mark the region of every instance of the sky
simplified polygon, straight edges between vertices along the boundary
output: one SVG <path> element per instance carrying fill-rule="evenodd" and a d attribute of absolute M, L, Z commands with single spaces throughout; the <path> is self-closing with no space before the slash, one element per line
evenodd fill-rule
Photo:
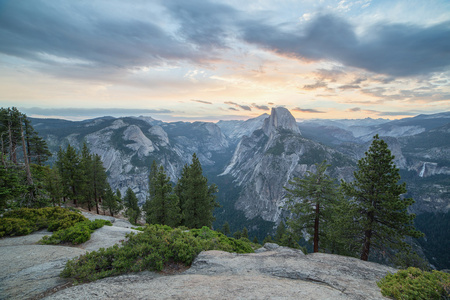
<path fill-rule="evenodd" d="M 352 1 L 312 0 L 257 0 L 253 1 L 231 0 L 224 1 L 196 0 L 138 0 L 130 1 L 108 0 L 0 0 L 0 107 L 14 106 L 29 116 L 78 120 L 104 116 L 148 116 L 165 121 L 198 121 L 243 120 L 269 112 L 272 107 L 283 106 L 290 110 L 297 120 L 317 118 L 323 119 L 400 118 L 450 111 L 450 0 L 364 0 Z"/>

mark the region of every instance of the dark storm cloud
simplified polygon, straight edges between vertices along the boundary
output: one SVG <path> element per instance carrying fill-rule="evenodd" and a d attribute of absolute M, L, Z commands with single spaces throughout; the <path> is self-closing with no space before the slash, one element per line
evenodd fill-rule
<path fill-rule="evenodd" d="M 250 43 L 258 44 L 280 54 L 310 60 L 332 60 L 337 61 L 345 65 L 364 69 L 372 72 L 397 76 L 409 76 L 428 73 L 435 71 L 440 71 L 450 66 L 450 23 L 447 22 L 427 27 L 408 24 L 378 24 L 370 28 L 360 37 L 356 35 L 354 26 L 342 19 L 331 15 L 321 15 L 311 22 L 307 28 L 294 32 L 281 31 L 276 27 L 262 24 L 254 21 L 248 22 L 244 30 L 244 39 Z"/>
<path fill-rule="evenodd" d="M 314 109 L 304 109 L 297 107 L 291 110 L 305 113 L 325 113 L 325 112 Z"/>
<path fill-rule="evenodd" d="M 234 106 L 243 110 L 250 111 L 251 111 L 251 107 L 247 105 L 241 105 L 237 103 L 229 101 L 223 103 Z"/>
<path fill-rule="evenodd" d="M 31 108 L 20 108 L 20 110 L 28 114 L 47 116 L 61 116 L 84 117 L 107 116 L 111 115 L 114 116 L 125 116 L 145 114 L 165 114 L 172 113 L 172 110 L 162 109 L 137 109 L 115 108 L 53 108 L 44 108 L 35 107 Z"/>

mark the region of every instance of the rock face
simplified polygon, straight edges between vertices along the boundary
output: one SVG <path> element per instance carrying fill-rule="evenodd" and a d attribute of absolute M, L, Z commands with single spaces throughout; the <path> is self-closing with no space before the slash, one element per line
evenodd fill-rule
<path fill-rule="evenodd" d="M 238 145 L 231 160 L 222 175 L 229 174 L 235 178 L 235 183 L 243 188 L 235 205 L 237 209 L 244 211 L 246 217 L 250 219 L 260 216 L 263 220 L 276 222 L 280 219 L 286 200 L 286 193 L 284 187 L 289 185 L 289 181 L 294 177 L 303 177 L 307 171 L 312 171 L 315 163 L 326 160 L 336 167 L 333 171 L 337 178 L 348 179 L 351 172 L 352 162 L 340 155 L 337 151 L 308 139 L 303 138 L 293 116 L 285 108 L 277 108 L 272 110 L 271 116 L 265 120 L 262 128 L 253 132 L 249 137 L 244 136 Z M 337 173 L 337 167 L 341 167 Z"/>
<path fill-rule="evenodd" d="M 64 122 L 49 126 L 50 120 L 34 120 L 34 126 L 45 138 L 53 154 L 53 160 L 57 157 L 56 153 L 60 146 L 64 149 L 69 142 L 76 149 L 81 149 L 83 142 L 87 142 L 90 151 L 100 156 L 108 174 L 108 179 L 113 190 L 119 189 L 123 195 L 128 187 L 132 187 L 142 205 L 147 195 L 148 185 L 148 171 L 153 159 L 163 166 L 168 174 L 175 183 L 184 165 L 191 162 L 192 154 L 196 153 L 201 163 L 204 168 L 221 168 L 224 164 L 216 162 L 223 160 L 222 156 L 230 157 L 229 142 L 216 124 L 203 122 L 185 123 L 186 122 L 164 123 L 148 117 L 129 118 L 103 118 L 79 122 Z M 57 126 L 66 126 L 63 131 Z"/>
<path fill-rule="evenodd" d="M 190 268 L 182 274 L 170 276 L 163 276 L 150 272 L 146 272 L 103 279 L 92 283 L 73 287 L 61 291 L 45 299 L 142 299 L 146 298 L 161 299 L 342 299 L 384 299 L 375 283 L 389 272 L 395 273 L 395 269 L 377 264 L 346 257 L 319 253 L 304 255 L 301 251 L 283 247 L 273 244 L 267 244 L 255 254 L 235 254 L 219 251 L 209 251 L 200 253 Z"/>
<path fill-rule="evenodd" d="M 401 170 L 402 179 L 406 181 L 408 190 L 415 201 L 412 212 L 447 212 L 450 208 L 448 199 L 450 168 L 450 112 L 391 121 L 384 119 L 344 120 L 310 120 L 301 122 L 298 127 L 293 116 L 285 108 L 273 108 L 270 115 L 265 114 L 246 121 L 220 121 L 216 124 L 204 122 L 182 122 L 166 123 L 147 117 L 112 118 L 107 117 L 77 122 L 55 120 L 33 119 L 33 126 L 47 141 L 55 159 L 59 146 L 65 147 L 69 142 L 79 150 L 85 140 L 92 152 L 100 155 L 109 175 L 108 179 L 113 189 L 119 189 L 123 194 L 128 187 L 132 188 L 142 203 L 146 199 L 148 183 L 148 170 L 153 160 L 163 165 L 173 182 L 177 181 L 183 166 L 189 162 L 194 151 L 199 158 L 206 175 L 213 178 L 219 174 L 228 174 L 236 180 L 230 185 L 219 185 L 219 190 L 238 190 L 242 188 L 243 194 L 230 196 L 227 200 L 219 198 L 220 202 L 237 200 L 236 207 L 244 211 L 247 217 L 262 216 L 266 220 L 275 221 L 280 214 L 284 196 L 284 186 L 292 176 L 302 176 L 315 163 L 319 163 L 325 159 L 334 166 L 331 175 L 339 179 L 351 179 L 352 169 L 370 145 L 373 135 L 378 134 L 385 140 L 396 157 L 395 163 Z M 232 202 L 228 207 L 235 207 Z"/>
<path fill-rule="evenodd" d="M 270 117 L 264 120 L 263 130 L 265 134 L 270 137 L 271 135 L 276 133 L 282 130 L 286 130 L 295 134 L 301 134 L 298 126 L 295 119 L 289 111 L 285 108 L 282 107 L 272 108 Z"/>
<path fill-rule="evenodd" d="M 84 254 L 88 251 L 92 251 L 97 250 L 102 247 L 106 248 L 118 243 L 125 238 L 126 233 L 138 231 L 132 229 L 129 222 L 110 217 L 99 216 L 85 213 L 84 215 L 90 219 L 107 219 L 113 222 L 113 226 L 106 226 L 97 230 L 91 235 L 91 239 L 85 243 L 76 247 L 45 245 L 40 245 L 36 243 L 45 235 L 51 235 L 51 233 L 45 230 L 37 232 L 27 236 L 4 238 L 0 239 L 0 264 L 1 268 L 0 277 L 0 299 L 29 299 L 47 291 L 47 290 L 66 285 L 69 281 L 58 276 L 68 260 Z"/>

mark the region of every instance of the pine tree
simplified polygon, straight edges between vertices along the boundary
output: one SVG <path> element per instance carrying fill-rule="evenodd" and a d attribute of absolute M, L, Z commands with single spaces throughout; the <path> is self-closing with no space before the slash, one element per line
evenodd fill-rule
<path fill-rule="evenodd" d="M 88 148 L 86 143 L 84 143 L 81 151 L 79 165 L 79 174 L 80 178 L 78 183 L 79 187 L 78 191 L 80 195 L 80 199 L 83 204 L 88 206 L 87 207 L 90 212 L 95 203 L 94 200 L 93 177 L 93 158 Z"/>
<path fill-rule="evenodd" d="M 59 174 L 59 172 L 55 166 L 53 169 L 49 169 L 44 181 L 46 191 L 47 191 L 53 205 L 54 206 L 58 205 L 61 206 L 61 199 L 63 195 L 62 184 L 61 178 Z"/>
<path fill-rule="evenodd" d="M 211 227 L 214 220 L 213 213 L 214 208 L 217 207 L 217 203 L 215 202 L 216 194 L 218 190 L 215 184 L 208 186 L 206 177 L 203 176 L 200 162 L 194 152 L 191 165 L 184 168 L 176 188 L 176 192 L 182 203 L 181 209 L 182 213 L 183 225 L 189 228 L 200 228 L 204 226 Z"/>
<path fill-rule="evenodd" d="M 188 194 L 187 189 L 188 191 L 188 184 L 190 167 L 187 163 L 183 168 L 181 174 L 180 178 L 179 178 L 177 183 L 175 186 L 174 191 L 178 198 L 181 217 L 180 223 L 183 225 L 185 224 L 184 216 L 183 212 L 185 205 L 187 201 Z"/>
<path fill-rule="evenodd" d="M 120 196 L 120 191 L 119 194 L 113 192 L 109 184 L 108 184 L 106 188 L 102 203 L 102 209 L 105 211 L 109 211 L 110 215 L 113 216 L 119 212 L 122 208 L 122 206 Z"/>
<path fill-rule="evenodd" d="M 338 196 L 338 190 L 334 180 L 327 175 L 326 171 L 329 166 L 324 160 L 320 165 L 316 164 L 316 172 L 308 171 L 304 178 L 295 178 L 289 182 L 294 188 L 287 188 L 289 201 L 288 208 L 293 215 L 287 222 L 288 226 L 301 238 L 302 232 L 305 228 L 308 234 L 312 237 L 314 252 L 319 252 L 319 240 L 326 237 L 323 225 L 333 217 L 330 212 Z"/>
<path fill-rule="evenodd" d="M 359 222 L 362 239 L 362 248 L 360 252 L 360 256 L 361 260 L 368 260 L 371 248 L 378 249 L 382 251 L 388 249 L 404 249 L 409 247 L 404 241 L 405 236 L 409 236 L 417 238 L 423 235 L 413 227 L 414 214 L 408 214 L 407 208 L 414 203 L 413 199 L 400 197 L 407 191 L 405 183 L 399 184 L 400 177 L 399 170 L 394 163 L 394 157 L 388 148 L 388 145 L 375 134 L 373 142 L 363 158 L 358 161 L 358 169 L 354 174 L 355 180 L 350 183 L 342 182 L 342 187 L 344 192 L 356 206 L 358 210 L 358 215 L 353 216 Z"/>
<path fill-rule="evenodd" d="M 97 214 L 99 214 L 99 205 L 108 185 L 106 171 L 101 160 L 101 158 L 98 154 L 94 154 L 92 164 L 92 183 L 94 195 L 94 199 L 96 207 Z"/>
<path fill-rule="evenodd" d="M 140 218 L 141 212 L 140 208 L 138 205 L 138 200 L 135 194 L 131 188 L 128 188 L 123 199 L 123 204 L 126 208 L 126 212 L 125 213 L 127 216 L 130 222 L 134 224 L 137 224 L 138 219 Z"/>
<path fill-rule="evenodd" d="M 247 238 L 247 239 L 249 238 L 248 234 L 248 230 L 245 226 L 242 231 L 241 237 L 243 238 Z"/>
<path fill-rule="evenodd" d="M 223 224 L 222 229 L 223 230 L 221 230 L 223 234 L 228 236 L 231 232 L 230 231 L 230 227 L 228 222 L 227 221 Z"/>
<path fill-rule="evenodd" d="M 79 167 L 80 162 L 80 158 L 76 150 L 69 143 L 65 152 L 61 148 L 58 152 L 58 157 L 56 163 L 57 169 L 59 170 L 60 174 L 63 184 L 63 188 L 64 196 L 72 200 L 75 206 L 77 206 L 77 200 L 80 196 L 78 190 L 82 181 L 82 175 L 81 170 Z"/>
<path fill-rule="evenodd" d="M 156 164 L 155 161 L 152 165 L 149 178 L 149 196 L 144 206 L 144 210 L 146 211 L 146 222 L 150 224 L 159 224 L 166 225 L 174 227 L 180 224 L 180 209 L 178 203 L 178 197 L 174 194 L 170 179 L 165 172 L 164 167 L 160 166 L 158 171 L 155 174 Z"/>

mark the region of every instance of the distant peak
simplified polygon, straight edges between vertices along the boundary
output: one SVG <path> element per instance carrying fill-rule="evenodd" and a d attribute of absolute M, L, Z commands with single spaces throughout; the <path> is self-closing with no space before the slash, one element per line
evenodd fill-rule
<path fill-rule="evenodd" d="M 294 133 L 301 134 L 300 130 L 297 124 L 295 119 L 288 109 L 281 107 L 275 107 L 277 108 L 272 108 L 270 118 L 265 119 L 264 123 L 263 128 L 264 133 L 269 136 L 277 130 L 282 129 L 288 130 Z"/>

